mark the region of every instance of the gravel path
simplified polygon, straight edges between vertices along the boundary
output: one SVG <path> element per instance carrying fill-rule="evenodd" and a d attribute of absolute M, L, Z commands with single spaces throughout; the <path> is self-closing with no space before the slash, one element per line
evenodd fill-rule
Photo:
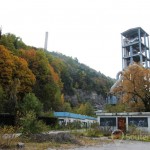
<path fill-rule="evenodd" d="M 95 147 L 91 146 L 87 147 L 83 147 L 71 149 L 69 150 L 150 150 L 150 142 L 146 142 L 130 141 L 122 141 L 121 143 L 119 142 L 112 143 L 108 144 L 104 144 L 99 146 L 93 146 Z"/>

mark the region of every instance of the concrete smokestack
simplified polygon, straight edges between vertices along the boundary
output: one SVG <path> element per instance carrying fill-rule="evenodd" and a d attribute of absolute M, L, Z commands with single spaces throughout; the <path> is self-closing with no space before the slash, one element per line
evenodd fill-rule
<path fill-rule="evenodd" d="M 47 50 L 48 40 L 48 32 L 46 32 L 45 35 L 45 39 L 44 50 Z"/>

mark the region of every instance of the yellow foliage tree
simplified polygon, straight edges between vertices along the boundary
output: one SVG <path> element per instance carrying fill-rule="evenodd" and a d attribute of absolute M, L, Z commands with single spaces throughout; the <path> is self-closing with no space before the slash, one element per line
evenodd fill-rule
<path fill-rule="evenodd" d="M 23 59 L 19 57 L 15 56 L 8 50 L 4 47 L 5 46 L 0 45 L 0 54 L 1 52 L 0 59 L 0 83 L 5 92 L 7 96 L 8 105 L 11 109 L 9 109 L 10 111 L 18 105 L 18 97 L 21 97 L 21 95 L 25 95 L 24 94 L 32 91 L 32 86 L 34 85 L 35 81 L 35 77 L 31 70 L 28 67 L 28 63 Z"/>
<path fill-rule="evenodd" d="M 137 63 L 134 63 L 126 68 L 123 72 L 119 85 L 120 86 L 116 86 L 113 90 L 114 93 L 117 94 L 119 93 L 121 102 L 124 103 L 128 104 L 129 107 L 132 108 L 132 111 L 140 111 L 144 109 L 146 111 L 150 111 L 150 69 L 147 69 Z"/>
<path fill-rule="evenodd" d="M 36 82 L 33 88 L 33 91 L 35 94 L 44 105 L 44 111 L 54 110 L 57 111 L 61 110 L 63 103 L 64 100 L 63 99 L 61 91 L 63 87 L 63 85 L 59 76 L 58 73 L 56 73 L 54 69 L 49 62 L 45 52 L 41 50 L 37 50 L 32 49 L 28 50 L 21 50 L 20 53 L 20 57 L 24 58 L 28 63 L 30 68 L 34 74 L 36 78 Z"/>

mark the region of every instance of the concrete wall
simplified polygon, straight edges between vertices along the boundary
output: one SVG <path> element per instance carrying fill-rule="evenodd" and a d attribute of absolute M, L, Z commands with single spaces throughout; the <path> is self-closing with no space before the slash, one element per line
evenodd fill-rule
<path fill-rule="evenodd" d="M 118 129 L 118 118 L 124 118 L 125 122 L 126 131 L 128 131 L 130 126 L 135 125 L 136 125 L 137 128 L 143 131 L 145 131 L 150 132 L 150 112 L 139 112 L 123 113 L 110 113 L 96 112 L 97 118 L 97 120 L 101 127 L 107 126 L 111 126 L 111 129 L 114 130 Z M 116 123 L 114 125 L 114 118 L 116 119 Z M 104 119 L 105 117 L 105 121 Z"/>
<path fill-rule="evenodd" d="M 86 119 L 84 120 L 74 118 L 64 117 L 59 117 L 58 119 L 60 124 L 63 122 L 65 122 L 65 125 L 69 124 L 67 123 L 71 123 L 77 121 L 78 121 L 85 124 L 86 122 L 87 126 L 88 127 L 92 124 L 98 121 Z"/>

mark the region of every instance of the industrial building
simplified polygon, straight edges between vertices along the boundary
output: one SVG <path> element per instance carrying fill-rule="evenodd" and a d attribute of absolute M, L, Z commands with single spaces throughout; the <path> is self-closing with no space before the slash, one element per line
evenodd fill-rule
<path fill-rule="evenodd" d="M 116 76 L 116 80 L 115 84 L 111 87 L 109 94 L 107 98 L 107 103 L 110 104 L 116 104 L 118 101 L 117 96 L 116 98 L 115 93 L 113 93 L 113 90 L 118 86 L 119 86 L 122 81 L 122 77 L 123 71 L 124 70 L 130 65 L 134 63 L 134 62 L 139 64 L 146 68 L 150 68 L 150 57 L 149 40 L 149 34 L 144 31 L 141 27 L 138 27 L 129 29 L 128 30 L 121 33 L 122 49 L 122 70 L 118 72 Z"/>
<path fill-rule="evenodd" d="M 140 65 L 146 68 L 150 68 L 150 58 L 149 39 L 149 35 L 140 27 L 135 27 L 137 28 L 133 28 L 121 33 L 122 49 L 122 71 L 118 71 L 115 84 L 111 87 L 110 92 L 108 96 L 107 103 L 110 104 L 114 105 L 118 102 L 118 97 L 115 95 L 114 90 L 115 88 L 120 86 L 123 81 L 123 73 L 126 68 L 131 64 L 138 65 Z M 150 132 L 150 112 L 132 112 L 112 113 L 107 113 L 100 110 L 98 110 L 97 112 L 96 110 L 97 120 L 101 127 L 109 127 L 113 131 L 119 129 L 125 132 L 129 130 L 129 127 L 133 126 L 142 131 Z"/>
<path fill-rule="evenodd" d="M 126 68 L 128 66 L 134 62 L 138 62 L 146 68 L 150 67 L 150 59 L 149 42 L 149 35 L 140 27 L 136 27 L 138 28 L 133 28 L 126 31 L 122 33 L 121 32 L 122 46 L 122 69 Z"/>
<path fill-rule="evenodd" d="M 70 123 L 76 122 L 80 122 L 81 124 L 82 125 L 86 127 L 90 127 L 91 125 L 92 124 L 97 122 L 97 118 L 96 118 L 89 116 L 78 114 L 67 112 L 54 112 L 54 116 L 57 117 L 60 125 L 66 125 Z"/>
<path fill-rule="evenodd" d="M 124 132 L 129 131 L 130 126 L 131 127 L 135 127 L 140 130 L 146 132 L 150 132 L 150 112 L 131 112 L 115 113 L 107 113 L 99 111 L 96 111 L 97 119 L 101 127 L 110 127 L 108 128 L 112 131 L 119 129 L 123 131 Z"/>

